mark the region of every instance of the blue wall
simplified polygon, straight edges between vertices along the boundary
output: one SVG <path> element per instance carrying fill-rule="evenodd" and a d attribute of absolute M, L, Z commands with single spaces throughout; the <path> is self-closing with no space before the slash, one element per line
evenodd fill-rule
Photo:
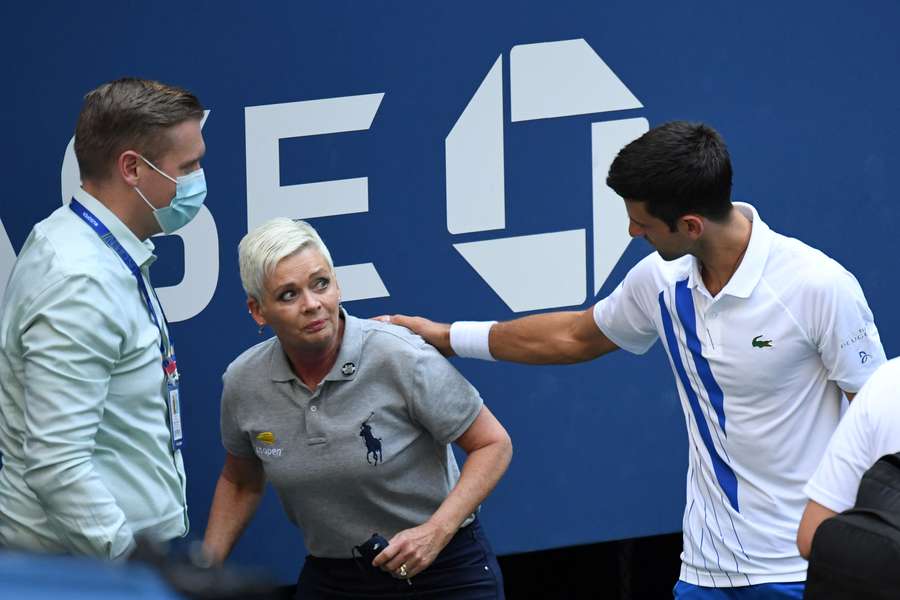
<path fill-rule="evenodd" d="M 584 294 L 567 306 L 586 306 L 608 293 L 631 266 L 651 249 L 641 241 L 629 245 L 608 278 L 593 277 L 596 258 L 607 256 L 605 241 L 593 242 L 591 124 L 642 117 L 652 126 L 673 119 L 705 120 L 720 129 L 729 144 L 736 169 L 734 199 L 753 202 L 772 227 L 822 249 L 858 275 L 875 314 L 889 357 L 900 351 L 900 318 L 896 311 L 896 193 L 890 174 L 899 172 L 900 88 L 898 76 L 900 4 L 889 2 L 744 3 L 690 2 L 330 2 L 315 3 L 161 2 L 30 3 L 0 8 L 3 94 L 0 98 L 0 155 L 6 190 L 0 201 L 0 275 L 3 279 L 33 224 L 55 209 L 72 186 L 73 163 L 64 160 L 83 94 L 101 82 L 127 74 L 154 78 L 193 89 L 211 111 L 204 127 L 209 218 L 189 235 L 160 237 L 154 279 L 170 312 L 185 316 L 173 325 L 183 379 L 187 463 L 193 535 L 201 536 L 223 455 L 218 436 L 218 399 L 224 365 L 259 338 L 246 312 L 236 264 L 236 245 L 263 198 L 248 193 L 248 155 L 258 130 L 249 128 L 247 107 L 383 93 L 370 125 L 350 132 L 281 139 L 278 166 L 281 186 L 367 176 L 367 190 L 345 214 L 313 217 L 338 265 L 372 264 L 387 291 L 345 304 L 358 317 L 399 311 L 441 318 L 510 318 L 519 315 L 466 260 L 452 244 L 583 229 Z M 483 519 L 498 552 L 505 553 L 676 531 L 681 527 L 686 449 L 683 421 L 665 355 L 658 344 L 645 358 L 618 353 L 591 364 L 547 368 L 457 361 L 511 433 L 517 450 L 510 471 L 484 507 Z M 445 140 L 493 65 L 502 56 L 505 229 L 448 232 Z M 583 39 L 639 102 L 636 107 L 514 122 L 511 116 L 510 50 L 516 46 Z M 271 493 L 234 554 L 235 560 L 271 566 L 283 580 L 293 579 L 304 554 L 300 533 L 288 525 Z M 572 267 L 567 260 L 557 270 L 539 268 L 515 286 L 553 289 Z M 359 280 L 360 296 L 377 294 L 378 285 Z M 310 216 L 298 205 L 284 204 L 288 216 Z M 565 93 L 547 88 L 547 99 Z M 592 71 L 573 77 L 589 82 Z"/>

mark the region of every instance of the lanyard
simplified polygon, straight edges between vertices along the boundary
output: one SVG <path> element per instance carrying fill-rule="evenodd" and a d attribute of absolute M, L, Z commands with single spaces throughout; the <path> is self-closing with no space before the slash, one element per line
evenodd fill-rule
<path fill-rule="evenodd" d="M 163 371 L 170 382 L 177 382 L 178 376 L 176 358 L 174 352 L 174 345 L 168 331 L 164 331 L 165 316 L 163 312 L 163 323 L 159 320 L 155 311 L 140 268 L 103 223 L 85 207 L 73 198 L 69 205 L 72 211 L 94 230 L 104 243 L 116 253 L 136 279 L 140 293 L 145 303 L 151 320 L 160 332 L 160 349 Z M 161 304 L 153 291 L 161 311 L 163 311 Z M 168 341 L 169 350 L 167 353 L 165 341 Z"/>

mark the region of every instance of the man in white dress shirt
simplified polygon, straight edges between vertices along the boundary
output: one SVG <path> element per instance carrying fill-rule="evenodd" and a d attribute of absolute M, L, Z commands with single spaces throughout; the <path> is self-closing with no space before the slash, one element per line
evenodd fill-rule
<path fill-rule="evenodd" d="M 149 279 L 149 267 L 155 259 L 150 235 L 173 232 L 197 215 L 207 192 L 200 161 L 206 151 L 200 128 L 204 110 L 193 93 L 146 79 L 121 79 L 101 86 L 87 94 L 77 124 L 74 144 L 83 184 L 71 201 L 34 226 L 20 253 L 9 280 L 0 315 L 0 394 L 0 546 L 21 550 L 81 554 L 117 560 L 132 551 L 138 534 L 162 541 L 187 534 L 188 527 L 177 368 L 174 346 L 160 305 Z"/>

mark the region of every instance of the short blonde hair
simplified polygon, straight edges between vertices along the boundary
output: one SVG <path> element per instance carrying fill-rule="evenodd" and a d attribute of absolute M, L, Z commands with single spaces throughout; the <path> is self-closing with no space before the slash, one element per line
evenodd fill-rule
<path fill-rule="evenodd" d="M 305 221 L 279 217 L 268 221 L 248 233 L 239 243 L 239 262 L 240 274 L 243 287 L 248 296 L 260 302 L 263 292 L 265 279 L 270 275 L 281 260 L 308 247 L 312 247 L 321 253 L 333 274 L 334 268 L 330 252 L 314 228 Z"/>

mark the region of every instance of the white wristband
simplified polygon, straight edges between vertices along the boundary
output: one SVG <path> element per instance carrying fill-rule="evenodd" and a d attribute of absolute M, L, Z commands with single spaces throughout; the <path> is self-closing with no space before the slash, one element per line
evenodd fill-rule
<path fill-rule="evenodd" d="M 475 358 L 483 360 L 495 361 L 489 350 L 489 331 L 496 321 L 475 322 L 471 321 L 461 321 L 450 324 L 450 346 L 459 357 Z"/>

